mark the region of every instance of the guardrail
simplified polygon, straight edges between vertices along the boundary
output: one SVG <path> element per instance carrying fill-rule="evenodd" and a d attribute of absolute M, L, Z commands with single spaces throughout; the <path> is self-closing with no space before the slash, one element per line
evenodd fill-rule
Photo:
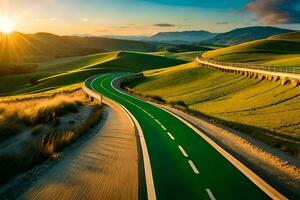
<path fill-rule="evenodd" d="M 253 78 L 251 77 L 275 81 L 280 80 L 281 80 L 282 84 L 283 85 L 287 83 L 291 83 L 292 85 L 296 86 L 300 84 L 300 69 L 298 69 L 292 68 L 292 70 L 288 69 L 282 67 L 282 68 L 274 66 L 252 65 L 252 64 L 230 63 L 226 63 L 217 61 L 207 60 L 202 58 L 198 56 L 195 61 L 204 66 L 211 67 L 222 71 L 242 74 L 247 76 L 248 77 Z"/>
<path fill-rule="evenodd" d="M 281 66 L 273 66 L 257 64 L 253 64 L 237 63 L 229 63 L 217 61 L 202 58 L 202 57 L 200 54 L 197 58 L 197 60 L 201 62 L 202 61 L 208 62 L 214 64 L 233 67 L 245 68 L 259 70 L 267 71 L 272 72 L 278 72 L 296 74 L 300 74 L 300 68 L 295 67 Z"/>

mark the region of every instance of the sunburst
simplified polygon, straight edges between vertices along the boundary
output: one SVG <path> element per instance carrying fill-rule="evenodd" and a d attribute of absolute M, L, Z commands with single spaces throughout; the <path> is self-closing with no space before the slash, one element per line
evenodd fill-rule
<path fill-rule="evenodd" d="M 0 31 L 7 34 L 11 33 L 13 31 L 15 24 L 15 22 L 11 19 L 7 17 L 1 17 L 0 20 Z"/>

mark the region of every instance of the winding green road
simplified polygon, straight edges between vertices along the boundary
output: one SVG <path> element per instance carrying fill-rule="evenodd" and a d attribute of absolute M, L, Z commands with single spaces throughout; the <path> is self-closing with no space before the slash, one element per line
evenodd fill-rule
<path fill-rule="evenodd" d="M 156 197 L 158 199 L 269 199 L 270 197 L 264 192 L 221 154 L 190 127 L 168 112 L 149 103 L 128 95 L 115 89 L 112 84 L 113 79 L 127 75 L 123 73 L 117 73 L 103 76 L 95 77 L 86 82 L 87 87 L 117 102 L 126 108 L 136 119 L 141 127 L 147 147 L 150 160 Z"/>

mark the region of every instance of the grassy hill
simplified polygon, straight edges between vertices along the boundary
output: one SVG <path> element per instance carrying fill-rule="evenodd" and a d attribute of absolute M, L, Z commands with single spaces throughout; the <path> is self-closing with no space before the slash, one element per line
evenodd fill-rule
<path fill-rule="evenodd" d="M 255 26 L 253 27 L 248 27 L 235 29 L 225 33 L 221 33 L 217 35 L 216 36 L 204 41 L 204 42 L 212 44 L 221 45 L 225 45 L 229 46 L 239 44 L 246 42 L 262 39 L 275 35 L 288 33 L 293 32 L 292 30 L 284 29 L 273 27 L 265 26 L 267 27 L 261 26 Z"/>
<path fill-rule="evenodd" d="M 0 34 L 0 46 L 6 51 L 1 51 L 0 56 L 0 63 L 27 63 L 44 61 L 64 57 L 88 55 L 90 54 L 99 53 L 106 51 L 122 50 L 139 51 L 156 51 L 156 46 L 148 43 L 136 41 L 121 40 L 108 38 L 88 37 L 66 36 L 60 36 L 48 33 L 25 34 L 17 32 L 8 35 Z"/>
<path fill-rule="evenodd" d="M 185 61 L 140 53 L 117 51 L 116 52 L 102 53 L 93 55 L 60 59 L 39 63 L 36 71 L 32 73 L 17 75 L 13 75 L 0 77 L 0 82 L 4 84 L 0 84 L 0 95 L 3 96 L 10 95 L 25 94 L 57 89 L 61 87 L 81 83 L 87 78 L 93 75 L 106 72 L 120 71 L 137 72 L 157 68 L 167 67 L 185 63 Z"/>
<path fill-rule="evenodd" d="M 234 46 L 215 50 L 206 52 L 203 56 L 204 58 L 217 60 L 227 62 L 240 62 L 255 63 L 275 65 L 294 66 L 300 67 L 300 32 L 294 32 L 288 34 L 273 36 L 266 39 L 249 42 Z"/>
<path fill-rule="evenodd" d="M 169 58 L 177 59 L 187 61 L 191 61 L 195 60 L 195 58 L 203 51 L 194 51 L 178 53 L 174 53 L 166 51 L 164 51 L 160 52 L 148 53 L 151 55 L 155 55 L 164 57 Z"/>
<path fill-rule="evenodd" d="M 159 96 L 168 102 L 182 105 L 186 104 L 191 111 L 201 115 L 209 116 L 227 125 L 243 131 L 269 144 L 287 151 L 298 157 L 300 156 L 300 150 L 299 146 L 300 142 L 300 116 L 299 112 L 300 106 L 300 87 L 293 87 L 289 85 L 280 86 L 280 82 L 261 81 L 257 79 L 250 79 L 240 75 L 229 73 L 225 73 L 209 68 L 200 67 L 192 62 L 190 63 L 159 70 L 152 70 L 145 72 L 146 79 L 133 83 L 129 86 L 134 92 L 152 96 Z M 181 101 L 185 103 L 177 103 Z"/>

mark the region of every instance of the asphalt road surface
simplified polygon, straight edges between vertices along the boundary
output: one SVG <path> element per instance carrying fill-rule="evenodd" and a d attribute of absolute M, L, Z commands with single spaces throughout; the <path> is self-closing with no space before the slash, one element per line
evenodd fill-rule
<path fill-rule="evenodd" d="M 121 72 L 104 76 L 95 77 L 87 82 L 86 85 L 93 90 L 117 102 L 126 108 L 135 118 L 141 126 L 146 144 L 151 165 L 155 194 L 157 199 L 271 199 L 267 194 L 222 155 L 210 144 L 196 133 L 193 129 L 168 112 L 152 104 L 136 98 L 117 90 L 112 83 L 116 78 L 124 76 Z"/>

